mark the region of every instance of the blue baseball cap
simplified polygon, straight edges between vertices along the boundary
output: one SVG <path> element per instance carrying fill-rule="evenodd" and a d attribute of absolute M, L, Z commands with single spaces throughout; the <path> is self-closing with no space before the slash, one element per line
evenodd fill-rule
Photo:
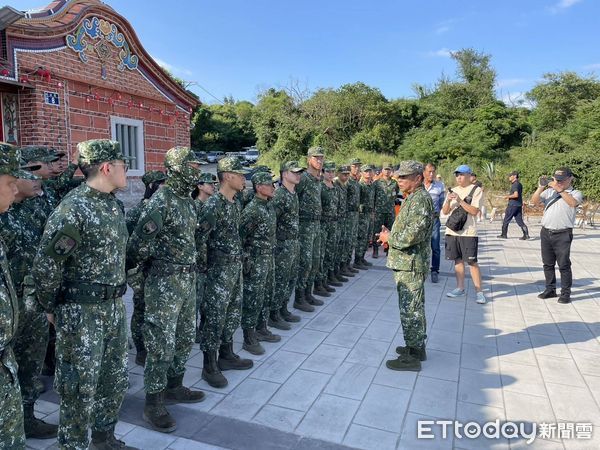
<path fill-rule="evenodd" d="M 469 165 L 460 165 L 455 169 L 454 174 L 472 174 L 473 172 Z"/>

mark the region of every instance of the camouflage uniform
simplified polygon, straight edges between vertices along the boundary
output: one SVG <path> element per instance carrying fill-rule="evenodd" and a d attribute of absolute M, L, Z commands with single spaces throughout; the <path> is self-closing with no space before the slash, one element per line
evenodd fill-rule
<path fill-rule="evenodd" d="M 299 204 L 297 194 L 288 190 L 285 186 L 281 186 L 275 193 L 272 204 L 276 214 L 276 235 L 277 243 L 274 251 L 275 259 L 275 278 L 274 303 L 278 305 L 284 316 L 288 316 L 287 305 L 295 286 L 298 272 L 298 259 L 299 243 L 298 239 L 299 227 Z M 281 165 L 281 172 L 291 170 L 297 172 L 302 171 L 295 160 Z"/>
<path fill-rule="evenodd" d="M 433 204 L 431 198 L 422 184 L 404 200 L 402 208 L 396 218 L 388 239 L 389 247 L 387 266 L 393 270 L 398 293 L 400 316 L 406 347 L 410 350 L 410 354 L 401 355 L 397 360 L 388 361 L 387 366 L 392 369 L 411 370 L 420 368 L 420 362 L 412 357 L 414 352 L 424 350 L 426 335 L 426 329 L 424 283 L 429 269 L 430 255 L 430 245 L 433 222 Z M 423 165 L 414 161 L 405 161 L 401 163 L 398 175 L 403 176 L 423 173 Z"/>
<path fill-rule="evenodd" d="M 337 273 L 344 267 L 346 252 L 350 244 L 349 239 L 349 232 L 347 224 L 348 220 L 348 214 L 347 210 L 348 206 L 348 183 L 342 183 L 340 179 L 336 178 L 334 182 L 338 195 L 338 211 L 336 217 L 336 239 L 334 261 L 334 271 Z M 338 171 L 342 172 L 349 173 L 349 166 L 341 166 Z"/>
<path fill-rule="evenodd" d="M 62 174 L 57 177 L 45 181 L 46 186 L 52 191 L 57 202 L 59 202 L 70 192 L 85 180 L 82 178 L 74 178 L 74 175 L 78 167 L 75 163 L 70 163 Z"/>
<path fill-rule="evenodd" d="M 335 186 L 329 187 L 322 181 L 321 192 L 321 202 L 322 208 L 320 238 L 321 243 L 320 252 L 320 263 L 318 276 L 316 282 L 324 286 L 326 285 L 331 272 L 334 270 L 334 263 L 337 241 L 337 219 L 339 211 L 339 200 L 338 191 Z M 329 161 L 324 164 L 324 170 L 335 171 L 335 163 Z"/>
<path fill-rule="evenodd" d="M 13 285 L 6 254 L 4 243 L 0 237 L 0 275 L 2 279 L 0 283 L 0 449 L 18 450 L 25 449 L 25 442 L 22 401 L 19 385 L 17 364 L 12 347 L 19 325 L 19 308 L 18 299 Z M 0 175 L 9 175 L 21 178 L 31 178 L 30 173 L 19 170 L 20 158 L 20 152 L 11 145 L 0 143 Z"/>
<path fill-rule="evenodd" d="M 350 175 L 347 185 L 347 219 L 345 228 L 345 232 L 347 236 L 347 245 L 344 252 L 343 260 L 346 265 L 350 265 L 352 261 L 352 255 L 357 245 L 359 216 L 360 194 L 360 184 Z"/>
<path fill-rule="evenodd" d="M 122 297 L 126 289 L 125 278 L 125 253 L 128 234 L 123 213 L 113 194 L 98 191 L 83 183 L 66 197 L 49 218 L 33 266 L 32 272 L 38 301 L 46 312 L 55 314 L 57 337 L 56 349 L 57 359 L 55 389 L 61 397 L 58 441 L 61 448 L 86 448 L 88 444 L 88 426 L 92 426 L 92 438 L 97 433 L 113 433 L 121 404 L 128 386 L 126 315 Z M 79 143 L 79 163 L 95 164 L 118 159 L 127 159 L 121 154 L 119 144 L 112 141 L 99 140 Z"/>
<path fill-rule="evenodd" d="M 373 223 L 374 219 L 373 214 L 375 192 L 372 182 L 370 185 L 361 179 L 360 184 L 359 223 L 359 227 L 357 235 L 357 240 L 355 250 L 355 261 L 360 261 L 364 262 L 364 256 L 367 250 L 369 242 L 373 234 Z M 363 166 L 362 171 L 372 170 L 371 166 Z"/>
<path fill-rule="evenodd" d="M 374 235 L 380 232 L 383 224 L 389 230 L 393 225 L 395 214 L 394 208 L 396 196 L 399 192 L 399 188 L 397 182 L 391 178 L 388 180 L 381 178 L 374 182 L 375 194 L 375 219 L 372 238 L 374 245 L 377 245 L 377 239 Z M 389 164 L 385 164 L 383 169 L 392 167 Z"/>
<path fill-rule="evenodd" d="M 168 151 L 165 158 L 168 176 L 165 186 L 154 194 L 144 209 L 136 227 L 129 240 L 127 250 L 128 267 L 148 266 L 144 290 L 145 311 L 144 315 L 143 334 L 147 355 L 144 373 L 144 385 L 147 395 L 160 393 L 172 384 L 178 384 L 185 372 L 185 365 L 194 340 L 196 291 L 196 266 L 195 233 L 197 225 L 197 209 L 191 194 L 199 179 L 200 170 L 192 168 L 189 164 L 199 162 L 188 147 L 175 147 Z"/>

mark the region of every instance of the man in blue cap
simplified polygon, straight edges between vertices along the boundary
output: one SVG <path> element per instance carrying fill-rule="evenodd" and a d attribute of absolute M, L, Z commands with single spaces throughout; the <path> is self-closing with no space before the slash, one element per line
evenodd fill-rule
<path fill-rule="evenodd" d="M 442 208 L 442 214 L 449 215 L 458 208 L 463 208 L 467 214 L 466 222 L 460 230 L 453 230 L 446 226 L 445 234 L 446 246 L 446 260 L 454 260 L 457 286 L 454 290 L 448 292 L 447 296 L 452 298 L 465 296 L 465 272 L 464 261 L 466 260 L 470 268 L 471 277 L 476 291 L 476 302 L 483 305 L 486 301 L 481 286 L 481 276 L 479 267 L 477 263 L 478 243 L 476 217 L 480 210 L 483 198 L 483 190 L 478 186 L 472 184 L 472 169 L 467 165 L 459 165 L 454 172 L 457 186 L 450 189 Z"/>

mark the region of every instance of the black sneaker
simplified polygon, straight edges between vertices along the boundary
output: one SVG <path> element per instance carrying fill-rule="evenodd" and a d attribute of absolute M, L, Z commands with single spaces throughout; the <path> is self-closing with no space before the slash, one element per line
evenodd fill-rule
<path fill-rule="evenodd" d="M 552 289 L 546 289 L 546 290 L 539 294 L 537 297 L 541 299 L 553 298 L 557 297 L 556 291 Z"/>
<path fill-rule="evenodd" d="M 558 300 L 557 302 L 561 304 L 567 304 L 571 302 L 570 296 L 562 295 L 558 298 Z"/>

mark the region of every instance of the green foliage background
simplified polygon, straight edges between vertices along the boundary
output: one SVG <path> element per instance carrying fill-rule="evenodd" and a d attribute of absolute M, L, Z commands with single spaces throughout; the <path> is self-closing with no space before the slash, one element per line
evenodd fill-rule
<path fill-rule="evenodd" d="M 404 158 L 436 163 L 445 180 L 452 180 L 452 169 L 463 162 L 473 166 L 482 181 L 492 190 L 506 190 L 507 174 L 515 169 L 520 171 L 525 190 L 529 193 L 535 189 L 539 176 L 552 173 L 558 166 L 569 165 L 577 176 L 576 186 L 591 200 L 600 201 L 600 82 L 592 76 L 584 77 L 572 72 L 545 74 L 543 78 L 527 95 L 530 105 L 506 105 L 495 96 L 496 75 L 489 56 L 469 48 L 451 53 L 458 69 L 454 78 L 443 77 L 431 88 L 417 84 L 413 86 L 416 98 L 388 100 L 378 89 L 360 82 L 344 85 L 336 89 L 320 89 L 308 95 L 293 89 L 266 89 L 259 95 L 257 103 L 237 102 L 229 98 L 219 105 L 201 105 L 193 115 L 192 146 L 200 150 L 240 151 L 242 147 L 256 144 L 261 153 L 261 163 L 277 169 L 282 160 L 294 159 L 303 160 L 309 145 L 321 145 L 327 150 L 327 158 L 342 164 L 354 156 L 377 166 L 391 160 L 395 165 Z"/>

